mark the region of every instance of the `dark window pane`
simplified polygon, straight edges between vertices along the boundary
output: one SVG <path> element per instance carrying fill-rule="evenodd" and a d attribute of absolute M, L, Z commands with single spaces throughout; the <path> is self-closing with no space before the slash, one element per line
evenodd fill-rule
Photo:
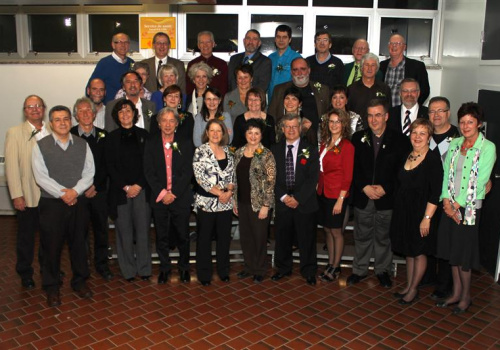
<path fill-rule="evenodd" d="M 36 52 L 77 52 L 76 20 L 76 15 L 29 15 L 30 41 L 30 50 Z"/>
<path fill-rule="evenodd" d="M 313 6 L 330 7 L 341 7 L 362 8 L 373 8 L 373 0 L 313 0 Z"/>
<path fill-rule="evenodd" d="M 379 0 L 378 5 L 379 8 L 385 8 L 408 9 L 414 9 L 433 10 L 437 10 L 438 4 L 438 0 Z"/>
<path fill-rule="evenodd" d="M 332 47 L 329 51 L 333 54 L 340 55 L 350 55 L 352 52 L 352 46 L 357 39 L 367 39 L 368 25 L 368 17 L 349 17 L 327 16 L 316 16 L 316 31 L 327 30 L 332 37 Z"/>
<path fill-rule="evenodd" d="M 136 52 L 139 50 L 139 20 L 138 15 L 132 14 L 132 15 L 115 14 L 111 15 L 89 15 L 90 45 L 90 52 L 112 52 L 111 42 L 113 35 L 120 33 L 124 33 L 128 35 L 130 39 L 130 50 Z"/>
<path fill-rule="evenodd" d="M 308 0 L 248 0 L 246 5 L 256 5 L 281 6 L 307 6 L 308 4 Z"/>
<path fill-rule="evenodd" d="M 388 45 L 389 39 L 392 34 L 401 34 L 406 40 L 407 47 L 406 56 L 430 56 L 430 49 L 432 34 L 432 19 L 417 19 L 395 18 L 382 18 L 381 21 L 380 50 L 379 54 L 383 56 L 389 56 L 388 49 Z"/>
<path fill-rule="evenodd" d="M 238 15 L 234 14 L 186 14 L 187 24 L 187 50 L 199 52 L 197 41 L 197 36 L 200 31 L 210 30 L 214 35 L 215 43 L 217 44 L 213 51 L 216 52 L 233 52 L 238 50 Z"/>
<path fill-rule="evenodd" d="M 242 0 L 217 0 L 217 5 L 242 5 Z"/>
<path fill-rule="evenodd" d="M 488 1 L 486 5 L 486 10 L 484 28 L 484 40 L 482 46 L 482 60 L 496 60 L 500 59 L 500 23 L 498 19 L 500 18 L 500 2 Z M 500 134 L 496 137 L 500 138 Z M 500 161 L 498 166 L 500 169 Z"/>
<path fill-rule="evenodd" d="M 275 31 L 276 27 L 282 24 L 290 26 L 292 30 L 292 35 L 291 48 L 295 51 L 302 52 L 303 28 L 303 16 L 297 15 L 251 15 L 251 28 L 260 31 L 262 44 L 261 49 L 262 54 L 268 55 L 276 50 L 275 43 L 274 45 Z"/>
<path fill-rule="evenodd" d="M 16 32 L 15 17 L 14 15 L 0 15 L 0 52 L 4 52 L 11 53 L 17 52 Z"/>

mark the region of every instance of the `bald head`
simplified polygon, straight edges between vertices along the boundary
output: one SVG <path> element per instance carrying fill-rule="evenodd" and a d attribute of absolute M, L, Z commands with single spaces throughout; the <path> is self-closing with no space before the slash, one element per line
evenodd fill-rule
<path fill-rule="evenodd" d="M 352 53 L 356 62 L 359 63 L 364 55 L 369 52 L 369 46 L 368 42 L 364 39 L 359 39 L 354 42 L 352 49 Z"/>

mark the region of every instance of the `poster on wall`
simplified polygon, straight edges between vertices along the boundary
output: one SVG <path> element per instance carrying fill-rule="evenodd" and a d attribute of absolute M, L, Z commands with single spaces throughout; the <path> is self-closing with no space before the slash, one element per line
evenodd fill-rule
<path fill-rule="evenodd" d="M 152 40 L 154 35 L 158 32 L 164 32 L 169 35 L 171 44 L 170 48 L 175 50 L 176 46 L 176 26 L 175 17 L 140 17 L 140 45 L 141 49 L 150 49 L 152 46 Z"/>

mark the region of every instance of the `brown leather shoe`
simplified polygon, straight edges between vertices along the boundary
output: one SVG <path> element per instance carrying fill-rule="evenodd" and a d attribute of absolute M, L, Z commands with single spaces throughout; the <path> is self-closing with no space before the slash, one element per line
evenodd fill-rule
<path fill-rule="evenodd" d="M 77 295 L 81 298 L 88 299 L 92 297 L 93 295 L 92 291 L 91 291 L 87 285 L 83 285 L 77 292 L 76 290 Z"/>
<path fill-rule="evenodd" d="M 61 305 L 60 296 L 59 292 L 50 292 L 52 293 L 47 293 L 47 305 L 50 307 L 56 307 Z"/>

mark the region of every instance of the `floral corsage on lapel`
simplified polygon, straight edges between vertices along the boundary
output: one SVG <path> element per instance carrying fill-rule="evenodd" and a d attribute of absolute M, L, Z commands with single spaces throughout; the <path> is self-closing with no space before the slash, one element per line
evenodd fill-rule
<path fill-rule="evenodd" d="M 148 118 L 148 120 L 151 119 L 151 118 L 153 114 L 153 112 L 152 111 L 148 109 L 146 113 L 146 114 Z"/>
<path fill-rule="evenodd" d="M 235 153 L 237 149 L 237 148 L 233 146 L 229 146 L 228 149 L 229 153 L 233 155 L 233 157 Z"/>
<path fill-rule="evenodd" d="M 310 151 L 308 146 L 307 148 L 303 149 L 302 148 L 302 153 L 299 154 L 298 157 L 303 157 L 300 160 L 300 164 L 305 165 L 307 164 L 307 160 L 308 160 L 310 156 Z"/>
<path fill-rule="evenodd" d="M 255 157 L 260 159 L 260 158 L 262 155 L 264 151 L 262 147 L 259 147 L 255 150 L 254 155 Z"/>
<path fill-rule="evenodd" d="M 313 85 L 317 90 L 319 93 L 322 87 L 321 83 L 319 82 L 317 82 Z"/>
<path fill-rule="evenodd" d="M 217 76 L 220 75 L 220 72 L 217 68 L 213 67 L 212 68 L 212 72 L 213 76 Z"/>
<path fill-rule="evenodd" d="M 184 113 L 180 113 L 178 114 L 179 116 L 179 125 L 183 125 L 182 124 L 186 117 L 186 114 Z"/>
<path fill-rule="evenodd" d="M 236 102 L 231 100 L 228 102 L 228 104 L 231 110 L 236 104 Z"/>
<path fill-rule="evenodd" d="M 96 141 L 97 143 L 102 139 L 106 137 L 106 135 L 102 130 L 100 133 L 99 131 L 97 135 L 97 139 Z"/>
<path fill-rule="evenodd" d="M 182 155 L 181 150 L 180 152 L 179 146 L 177 142 L 173 142 L 173 143 L 166 142 L 165 144 L 165 148 L 168 149 L 172 148 L 173 151 L 177 151 L 180 155 Z"/>
<path fill-rule="evenodd" d="M 28 140 L 29 141 L 31 141 L 32 138 L 36 136 L 35 135 L 39 133 L 40 131 L 41 133 L 41 129 L 35 129 L 33 130 L 32 130 L 31 134 Z"/>
<path fill-rule="evenodd" d="M 278 64 L 276 68 L 277 71 L 280 72 L 284 70 L 284 68 L 282 64 Z"/>
<path fill-rule="evenodd" d="M 328 71 L 333 71 L 335 68 L 336 67 L 335 64 L 331 63 L 333 64 L 330 64 L 326 67 L 330 70 Z"/>
<path fill-rule="evenodd" d="M 339 145 L 342 139 L 340 136 L 335 142 L 332 148 L 331 147 L 331 151 L 335 154 L 340 154 L 341 150 L 341 146 L 340 148 Z"/>
<path fill-rule="evenodd" d="M 371 146 L 370 139 L 370 137 L 368 133 L 366 131 L 365 133 L 361 140 L 362 143 L 366 143 L 369 146 Z"/>
<path fill-rule="evenodd" d="M 225 120 L 225 117 L 223 115 L 219 115 L 217 118 L 218 120 L 223 121 Z"/>

